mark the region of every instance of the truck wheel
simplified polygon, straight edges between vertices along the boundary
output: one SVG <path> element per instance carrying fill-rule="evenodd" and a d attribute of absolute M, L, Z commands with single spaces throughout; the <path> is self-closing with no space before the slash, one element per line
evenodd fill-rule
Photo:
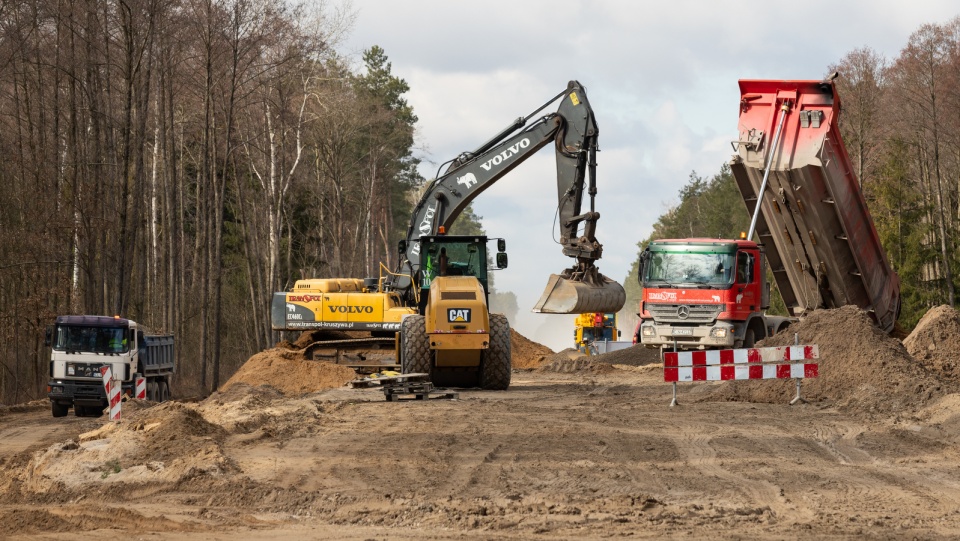
<path fill-rule="evenodd" d="M 755 334 L 753 329 L 749 329 L 745 332 L 745 336 L 743 342 L 743 348 L 753 348 L 755 344 Z"/>
<path fill-rule="evenodd" d="M 86 416 L 87 412 L 87 408 L 86 406 L 74 405 L 74 413 L 76 417 L 82 417 Z"/>
<path fill-rule="evenodd" d="M 54 418 L 63 417 L 67 415 L 69 410 L 69 406 L 55 402 L 51 402 L 52 415 Z"/>
<path fill-rule="evenodd" d="M 147 392 L 147 399 L 154 402 L 159 402 L 159 393 L 158 384 L 150 380 L 147 384 L 146 394 Z"/>
<path fill-rule="evenodd" d="M 504 390 L 508 388 L 511 380 L 511 354 L 510 327 L 506 316 L 499 314 L 490 314 L 490 344 L 483 357 L 480 369 L 480 387 L 489 390 Z"/>
<path fill-rule="evenodd" d="M 162 402 L 168 401 L 170 397 L 169 394 L 169 387 L 166 381 L 162 381 L 158 383 L 159 388 L 158 391 L 159 397 L 159 401 Z"/>
<path fill-rule="evenodd" d="M 402 373 L 424 373 L 432 375 L 431 362 L 432 352 L 429 347 L 429 339 L 425 330 L 425 318 L 421 315 L 412 315 L 404 318 L 401 327 Z"/>

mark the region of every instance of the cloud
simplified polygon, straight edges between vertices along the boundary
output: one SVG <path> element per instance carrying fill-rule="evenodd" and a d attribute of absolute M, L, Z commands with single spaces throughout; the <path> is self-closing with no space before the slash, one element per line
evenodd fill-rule
<path fill-rule="evenodd" d="M 606 275 L 622 281 L 636 256 L 636 243 L 650 234 L 653 225 L 694 171 L 703 176 L 715 174 L 732 153 L 730 142 L 736 138 L 740 78 L 818 79 L 847 52 L 866 45 L 889 57 L 895 56 L 913 31 L 924 23 L 944 23 L 958 15 L 954 2 L 849 1 L 812 0 L 802 4 L 677 0 L 669 2 L 542 0 L 472 2 L 367 0 L 359 4 L 358 20 L 347 47 L 355 53 L 376 44 L 384 48 L 393 65 L 393 73 L 410 83 L 409 101 L 419 118 L 419 143 L 424 149 L 423 175 L 432 179 L 439 164 L 482 144 L 517 118 L 534 110 L 576 78 L 586 87 L 600 127 L 597 209 L 601 214 L 596 237 L 605 245 L 600 267 Z M 522 313 L 537 300 L 548 276 L 571 264 L 553 241 L 556 198 L 554 161 L 549 145 L 479 196 L 473 204 L 489 235 L 506 237 L 512 265 L 497 275 L 497 288 L 516 292 Z M 545 323 L 521 318 L 518 330 L 532 336 Z M 562 318 L 552 318 L 546 327 L 567 325 Z"/>

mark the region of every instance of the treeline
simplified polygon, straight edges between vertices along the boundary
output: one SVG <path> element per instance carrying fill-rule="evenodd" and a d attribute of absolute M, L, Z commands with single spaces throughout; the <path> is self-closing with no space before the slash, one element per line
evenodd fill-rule
<path fill-rule="evenodd" d="M 903 304 L 899 324 L 909 331 L 929 308 L 944 303 L 955 307 L 960 265 L 958 237 L 960 230 L 960 16 L 946 24 L 927 24 L 913 33 L 897 57 L 888 60 L 870 48 L 856 49 L 826 69 L 824 75 L 837 71 L 840 75 L 836 82 L 842 106 L 840 129 L 887 256 L 900 278 Z M 641 249 L 649 240 L 674 236 L 734 236 L 747 228 L 749 218 L 726 166 L 709 181 L 692 175 L 690 182 L 679 191 L 679 203 L 659 219 L 650 238 L 639 242 Z M 635 313 L 639 292 L 635 265 L 626 281 L 628 300 L 624 315 Z"/>
<path fill-rule="evenodd" d="M 405 234 L 413 195 L 422 183 L 412 151 L 416 116 L 403 97 L 409 86 L 393 74 L 385 52 L 376 46 L 364 52 L 362 69 L 355 69 L 336 49 L 338 37 L 349 28 L 351 14 L 264 0 L 30 0 L 0 3 L 0 316 L 0 403 L 44 397 L 49 358 L 42 344 L 44 329 L 59 313 L 119 315 L 176 335 L 180 369 L 174 391 L 202 393 L 214 389 L 251 354 L 273 344 L 268 314 L 272 292 L 286 290 L 297 277 L 376 276 L 381 262 L 394 267 L 398 239 Z"/>

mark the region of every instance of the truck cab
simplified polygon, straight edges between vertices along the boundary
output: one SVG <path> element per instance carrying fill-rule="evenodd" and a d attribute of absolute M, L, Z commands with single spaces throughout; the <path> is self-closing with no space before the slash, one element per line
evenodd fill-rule
<path fill-rule="evenodd" d="M 639 279 L 643 290 L 640 308 L 640 319 L 633 341 L 652 347 L 701 348 L 752 347 L 755 341 L 779 330 L 785 318 L 771 318 L 762 312 L 769 306 L 769 286 L 764 273 L 764 251 L 762 245 L 746 240 L 694 239 L 668 239 L 651 242 L 641 255 Z"/>

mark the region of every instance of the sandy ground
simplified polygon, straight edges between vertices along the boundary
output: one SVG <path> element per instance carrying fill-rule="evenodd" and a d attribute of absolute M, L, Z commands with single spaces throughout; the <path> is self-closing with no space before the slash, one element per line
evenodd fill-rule
<path fill-rule="evenodd" d="M 663 382 L 662 368 L 639 351 L 585 359 L 513 342 L 518 368 L 508 391 L 459 390 L 459 398 L 386 402 L 381 390 L 343 388 L 330 371 L 323 371 L 326 387 L 305 392 L 300 388 L 265 387 L 238 380 L 203 401 L 126 402 L 123 422 L 71 417 L 52 419 L 46 401 L 0 409 L 0 537 L 12 539 L 349 539 L 519 539 L 686 538 L 809 539 L 813 538 L 944 539 L 960 538 L 960 395 L 952 370 L 919 335 L 904 341 L 930 359 L 916 360 L 901 342 L 875 332 L 863 312 L 842 309 L 817 314 L 768 343 L 817 342 L 821 350 L 821 377 L 803 384 L 808 403 L 789 406 L 794 382 L 769 381 L 680 384 L 678 407 L 670 408 L 671 386 Z M 258 356 L 250 360 L 304 376 L 305 371 Z M 938 320 L 917 327 L 938 341 Z M 953 322 L 952 309 L 937 317 Z"/>

